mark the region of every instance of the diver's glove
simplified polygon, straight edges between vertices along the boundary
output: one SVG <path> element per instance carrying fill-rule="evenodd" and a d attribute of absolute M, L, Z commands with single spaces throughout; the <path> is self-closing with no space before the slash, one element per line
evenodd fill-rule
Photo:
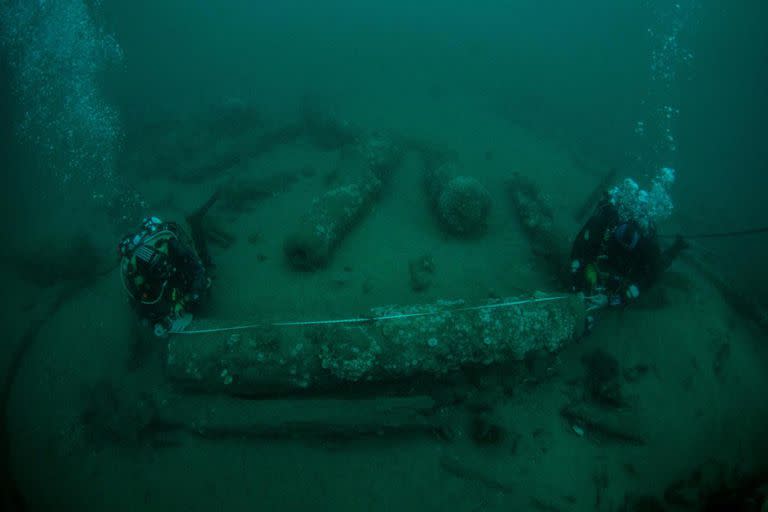
<path fill-rule="evenodd" d="M 154 325 L 154 334 L 158 337 L 163 338 L 168 336 L 169 334 L 182 332 L 193 320 L 193 314 L 186 312 L 171 317 L 167 317 Z"/>
<path fill-rule="evenodd" d="M 618 307 L 626 305 L 635 300 L 639 297 L 640 293 L 638 286 L 634 284 L 630 284 L 623 292 L 612 293 L 608 298 L 608 302 L 611 307 Z"/>
<path fill-rule="evenodd" d="M 626 298 L 629 300 L 634 300 L 638 298 L 640 294 L 640 291 L 637 285 L 633 284 L 630 284 L 627 288 L 625 292 Z"/>
<path fill-rule="evenodd" d="M 608 304 L 612 307 L 618 307 L 623 305 L 624 303 L 621 295 L 619 294 L 612 294 L 608 299 Z"/>
<path fill-rule="evenodd" d="M 170 331 L 172 333 L 177 333 L 181 332 L 191 323 L 193 319 L 193 314 L 186 312 L 175 318 L 171 324 Z"/>
<path fill-rule="evenodd" d="M 587 306 L 587 311 L 593 311 L 591 310 L 601 309 L 607 306 L 609 302 L 609 297 L 603 293 L 599 293 L 585 298 Z"/>

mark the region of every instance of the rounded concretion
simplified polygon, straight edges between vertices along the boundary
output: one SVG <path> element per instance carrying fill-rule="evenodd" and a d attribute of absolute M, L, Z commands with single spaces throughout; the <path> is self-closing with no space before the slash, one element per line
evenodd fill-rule
<path fill-rule="evenodd" d="M 480 182 L 471 177 L 459 176 L 450 180 L 445 186 L 441 193 L 437 204 L 440 221 L 448 231 L 454 234 L 465 236 L 480 235 L 486 228 L 491 204 L 490 195 Z"/>

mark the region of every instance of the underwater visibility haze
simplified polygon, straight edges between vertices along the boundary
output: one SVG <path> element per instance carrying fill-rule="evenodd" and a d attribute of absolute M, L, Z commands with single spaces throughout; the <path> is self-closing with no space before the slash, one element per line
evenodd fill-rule
<path fill-rule="evenodd" d="M 765 126 L 768 119 L 768 12 L 761 1 L 653 0 L 379 2 L 339 0 L 246 1 L 4 0 L 0 3 L 0 144 L 2 236 L 2 492 L 5 510 L 301 510 L 768 511 L 768 231 Z"/>

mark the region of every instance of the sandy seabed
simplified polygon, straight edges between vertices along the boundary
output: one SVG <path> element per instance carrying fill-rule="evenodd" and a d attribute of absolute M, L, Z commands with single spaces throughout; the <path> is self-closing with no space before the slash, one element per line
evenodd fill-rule
<path fill-rule="evenodd" d="M 157 360 L 137 369 L 129 366 L 137 323 L 125 300 L 116 271 L 71 296 L 49 319 L 39 316 L 61 291 L 60 286 L 38 291 L 2 270 L 19 300 L 2 311 L 7 340 L 19 340 L 31 322 L 45 322 L 14 383 L 8 415 L 14 470 L 32 509 L 83 510 L 416 510 L 616 510 L 628 493 L 661 495 L 671 482 L 687 477 L 698 465 L 714 460 L 728 468 L 748 468 L 766 457 L 765 429 L 768 419 L 763 390 L 768 389 L 767 354 L 763 341 L 695 270 L 679 260 L 644 304 L 601 317 L 593 333 L 550 360 L 545 379 L 501 391 L 496 381 L 467 384 L 469 396 L 498 393 L 493 414 L 508 434 L 499 445 L 477 446 L 470 433 L 470 415 L 461 404 L 450 414 L 452 439 L 384 437 L 344 442 L 244 439 L 208 440 L 188 435 L 178 447 L 92 443 L 80 420 L 92 387 L 107 380 L 117 387 L 142 383 L 163 387 L 161 364 Z M 284 145 L 245 164 L 241 175 L 260 175 L 310 166 L 316 171 L 283 192 L 256 204 L 251 212 L 221 219 L 238 240 L 228 249 L 213 248 L 217 276 L 209 315 L 234 324 L 263 320 L 293 320 L 346 317 L 377 305 L 422 303 L 458 298 L 477 303 L 492 294 L 507 296 L 539 291 L 560 291 L 534 259 L 504 189 L 505 179 L 515 170 L 532 178 L 549 197 L 561 223 L 575 234 L 578 226 L 572 214 L 600 177 L 575 167 L 564 150 L 473 109 L 466 111 L 461 127 L 434 120 L 389 121 L 383 117 L 363 121 L 431 140 L 456 151 L 462 172 L 480 180 L 492 193 L 493 205 L 487 234 L 479 240 L 456 240 L 443 235 L 427 206 L 421 186 L 420 159 L 409 153 L 375 208 L 341 244 L 326 270 L 297 274 L 286 266 L 281 249 L 286 235 L 315 196 L 324 191 L 323 178 L 334 166 L 339 155 L 301 144 Z M 582 355 L 599 348 L 616 357 L 623 371 L 642 365 L 650 370 L 641 377 L 622 380 L 632 426 L 644 433 L 644 446 L 600 441 L 566 421 L 559 412 L 584 374 Z M 211 186 L 181 186 L 159 179 L 145 183 L 147 198 L 173 196 L 174 202 L 158 215 L 179 219 L 210 193 Z M 429 254 L 435 262 L 435 283 L 426 291 L 416 294 L 409 285 L 408 261 Z"/>

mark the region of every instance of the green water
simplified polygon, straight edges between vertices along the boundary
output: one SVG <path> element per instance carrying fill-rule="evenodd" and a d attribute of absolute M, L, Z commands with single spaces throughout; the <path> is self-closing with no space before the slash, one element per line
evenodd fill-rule
<path fill-rule="evenodd" d="M 766 8 L 760 1 L 656 0 L 374 2 L 339 0 L 320 2 L 58 0 L 6 1 L 0 7 L 0 143 L 3 290 L 3 488 L 33 510 L 252 510 L 641 510 L 641 495 L 667 510 L 700 510 L 705 503 L 689 496 L 737 487 L 748 480 L 766 483 L 768 409 L 763 395 L 768 383 L 766 234 L 697 238 L 766 226 L 768 41 Z M 142 328 L 126 300 L 116 268 L 116 245 L 146 214 L 180 222 L 215 190 L 225 186 L 231 193 L 210 212 L 214 275 L 212 299 L 196 321 L 218 326 L 360 317 L 377 306 L 427 304 L 449 299 L 477 305 L 493 298 L 569 291 L 520 224 L 507 185 L 514 172 L 530 179 L 552 210 L 556 246 L 570 243 L 584 221 L 573 215 L 612 169 L 614 182 L 631 177 L 646 188 L 662 166 L 676 169 L 673 215 L 659 224 L 660 234 L 690 236 L 691 247 L 636 305 L 601 313 L 590 336 L 506 368 L 479 365 L 436 381 L 354 388 L 249 400 L 215 392 L 187 393 L 166 373 L 165 343 Z M 373 203 L 333 249 L 327 262 L 314 272 L 295 271 L 283 247 L 316 199 L 348 178 L 355 145 L 369 136 L 395 141 L 401 160 Z M 485 231 L 465 240 L 441 229 L 424 190 L 422 174 L 430 156 L 440 155 L 487 190 L 491 207 Z M 590 361 L 601 360 L 608 353 L 625 399 L 621 411 L 599 409 L 609 424 L 643 438 L 641 445 L 599 434 L 600 428 L 562 413 L 564 406 L 589 402 Z M 428 431 L 354 429 L 355 422 L 377 422 L 393 395 L 417 400 L 419 420 L 434 426 Z M 425 287 L 414 286 L 413 263 L 432 267 Z M 276 420 L 284 414 L 301 423 L 303 406 L 312 431 Z M 205 435 L 205 424 L 232 427 L 228 435 Z M 158 427 L 155 414 L 178 421 Z M 327 431 L 341 421 L 343 437 Z M 337 142 L 346 129 L 355 143 Z"/>

